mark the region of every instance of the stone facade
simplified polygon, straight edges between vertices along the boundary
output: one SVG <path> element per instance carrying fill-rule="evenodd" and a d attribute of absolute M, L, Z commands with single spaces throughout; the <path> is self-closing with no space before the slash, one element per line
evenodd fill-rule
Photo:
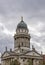
<path fill-rule="evenodd" d="M 30 62 L 31 64 L 32 65 L 39 65 L 40 64 L 40 60 L 41 62 L 43 58 L 41 53 L 40 55 L 35 49 L 33 45 L 32 48 L 32 50 L 30 50 L 30 41 L 31 37 L 29 33 L 28 27 L 27 26 L 23 20 L 23 18 L 21 18 L 21 22 L 17 25 L 16 34 L 14 34 L 14 51 L 10 50 L 9 52 L 7 49 L 7 48 L 6 46 L 6 51 L 3 53 L 1 59 L 2 57 L 2 65 L 10 65 L 11 62 L 17 59 L 20 63 L 20 65 L 29 65 Z"/>

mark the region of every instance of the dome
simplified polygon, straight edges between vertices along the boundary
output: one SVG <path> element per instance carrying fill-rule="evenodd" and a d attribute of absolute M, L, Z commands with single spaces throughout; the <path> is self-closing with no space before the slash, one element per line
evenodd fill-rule
<path fill-rule="evenodd" d="M 17 26 L 17 28 L 23 28 L 27 29 L 27 25 L 23 22 L 25 21 L 21 21 Z"/>
<path fill-rule="evenodd" d="M 23 18 L 21 18 L 21 22 L 17 25 L 17 28 L 22 28 L 27 29 L 27 25 L 23 20 Z"/>

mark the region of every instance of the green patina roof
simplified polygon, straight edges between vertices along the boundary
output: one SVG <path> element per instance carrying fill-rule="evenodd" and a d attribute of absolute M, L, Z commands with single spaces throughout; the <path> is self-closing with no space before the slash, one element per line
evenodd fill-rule
<path fill-rule="evenodd" d="M 23 28 L 27 29 L 27 24 L 22 20 L 17 26 L 17 28 Z"/>

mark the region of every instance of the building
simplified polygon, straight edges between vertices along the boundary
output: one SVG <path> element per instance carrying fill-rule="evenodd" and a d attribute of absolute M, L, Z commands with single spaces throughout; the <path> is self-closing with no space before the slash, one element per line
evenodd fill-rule
<path fill-rule="evenodd" d="M 43 55 L 43 65 L 45 65 L 45 55 Z"/>
<path fill-rule="evenodd" d="M 43 59 L 42 54 L 39 54 L 34 47 L 33 45 L 32 47 L 32 51 L 30 48 L 30 41 L 31 37 L 29 33 L 29 31 L 27 25 L 23 20 L 23 17 L 21 17 L 21 21 L 20 22 L 17 26 L 16 30 L 16 34 L 14 34 L 14 50 L 13 52 L 11 48 L 9 52 L 7 49 L 7 46 L 5 52 L 3 53 L 1 59 L 2 57 L 2 65 L 10 65 L 11 61 L 14 61 L 16 58 L 20 63 L 20 65 L 28 65 L 28 63 L 29 59 L 32 63 L 32 65 L 39 65 L 41 63 L 42 65 L 42 61 Z"/>
<path fill-rule="evenodd" d="M 1 65 L 1 62 L 0 64 Z"/>

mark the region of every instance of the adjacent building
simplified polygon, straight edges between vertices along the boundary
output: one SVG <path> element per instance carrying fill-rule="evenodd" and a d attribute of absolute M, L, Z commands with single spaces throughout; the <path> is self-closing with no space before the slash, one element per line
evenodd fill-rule
<path fill-rule="evenodd" d="M 43 55 L 43 65 L 45 65 L 45 55 Z"/>
<path fill-rule="evenodd" d="M 23 17 L 21 17 L 21 20 L 18 24 L 16 30 L 16 34 L 14 34 L 14 48 L 13 52 L 11 48 L 9 52 L 7 49 L 7 46 L 5 52 L 3 53 L 1 58 L 2 64 L 3 65 L 10 65 L 10 63 L 16 59 L 20 62 L 20 65 L 28 65 L 28 63 L 29 59 L 32 63 L 32 65 L 37 65 L 42 64 L 42 60 L 43 60 L 42 54 L 39 54 L 36 50 L 32 44 L 32 51 L 30 48 L 30 43 L 31 37 L 29 33 L 29 30 L 26 23 L 23 21 Z"/>

